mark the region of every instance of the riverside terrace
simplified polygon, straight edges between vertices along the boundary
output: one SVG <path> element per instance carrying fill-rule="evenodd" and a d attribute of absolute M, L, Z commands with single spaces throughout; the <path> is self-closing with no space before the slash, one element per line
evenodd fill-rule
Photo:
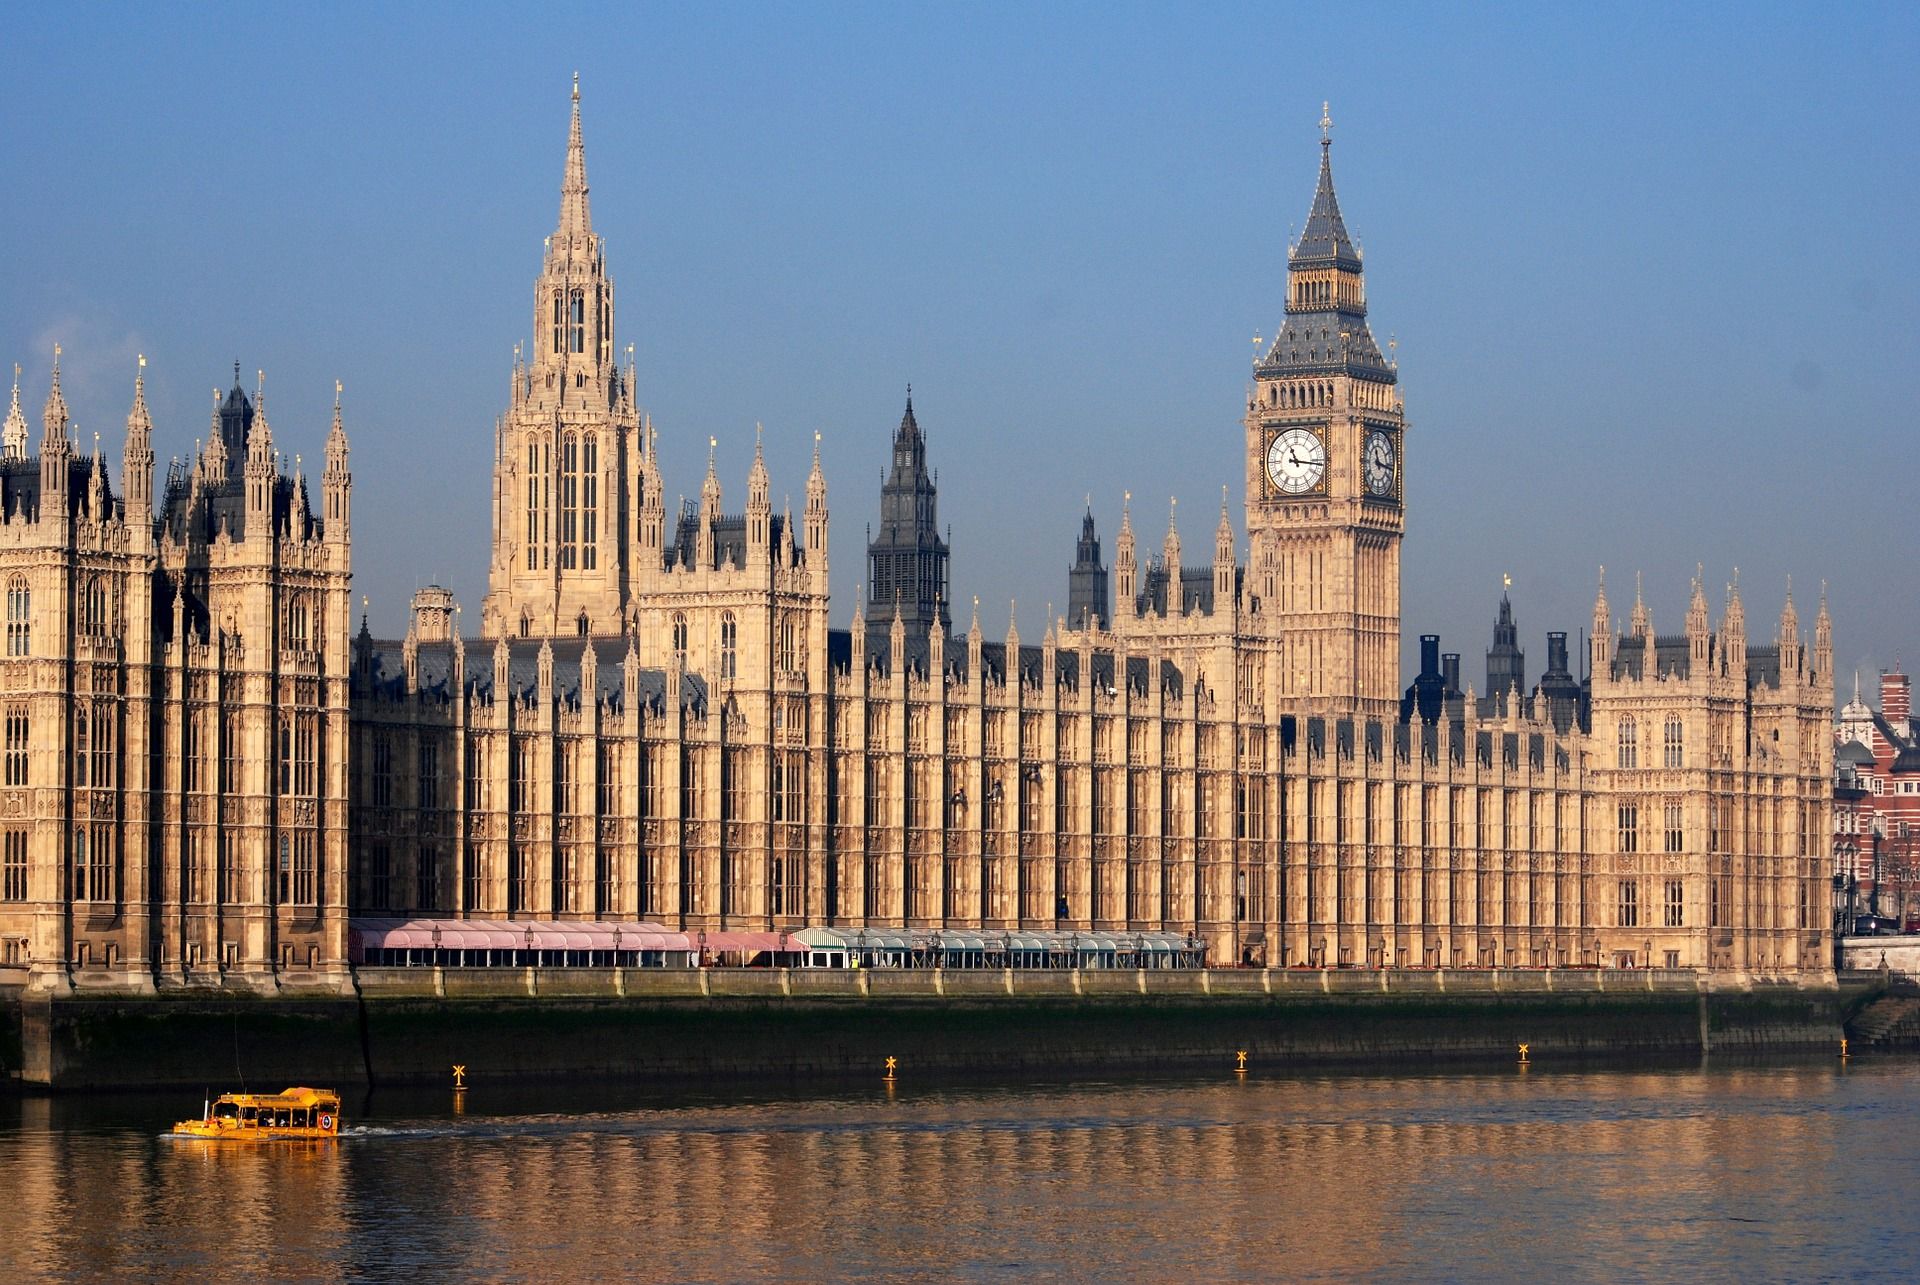
<path fill-rule="evenodd" d="M 389 967 L 662 969 L 718 965 L 779 968 L 1036 969 L 1164 970 L 1203 968 L 1206 954 L 1197 938 L 1164 933 L 998 932 L 914 929 L 843 929 L 815 927 L 775 932 L 725 931 L 680 932 L 649 922 L 365 918 L 351 921 L 350 961 L 357 966 Z"/>

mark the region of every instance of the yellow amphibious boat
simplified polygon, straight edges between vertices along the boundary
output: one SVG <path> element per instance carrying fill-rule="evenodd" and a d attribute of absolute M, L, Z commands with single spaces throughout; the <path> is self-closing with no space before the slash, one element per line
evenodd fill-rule
<path fill-rule="evenodd" d="M 336 1091 L 293 1086 L 278 1094 L 227 1094 L 209 1103 L 200 1119 L 178 1122 L 172 1129 L 173 1135 L 227 1141 L 317 1140 L 337 1137 L 340 1127 L 340 1099 Z"/>

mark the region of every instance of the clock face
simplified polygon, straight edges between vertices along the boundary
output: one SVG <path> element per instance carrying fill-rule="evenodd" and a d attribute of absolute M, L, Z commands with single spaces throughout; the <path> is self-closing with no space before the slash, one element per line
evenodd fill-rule
<path fill-rule="evenodd" d="M 1389 498 L 1393 493 L 1397 460 L 1393 441 L 1386 433 L 1375 430 L 1368 435 L 1363 454 L 1363 471 L 1365 483 L 1370 494 L 1376 497 Z"/>
<path fill-rule="evenodd" d="M 1296 495 L 1311 492 L 1319 486 L 1325 472 L 1326 462 L 1325 446 L 1320 437 L 1310 429 L 1297 427 L 1285 430 L 1274 438 L 1267 452 L 1266 465 L 1268 476 L 1274 487 L 1283 494 Z"/>

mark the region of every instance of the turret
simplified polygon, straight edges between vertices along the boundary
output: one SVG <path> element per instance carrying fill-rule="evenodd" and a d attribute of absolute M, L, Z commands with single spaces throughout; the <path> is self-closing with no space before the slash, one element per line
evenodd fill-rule
<path fill-rule="evenodd" d="M 4 430 L 0 430 L 0 453 L 7 459 L 21 460 L 27 458 L 28 428 L 20 403 L 20 366 L 16 363 L 14 367 L 14 376 L 10 408 L 4 424 Z"/>
<path fill-rule="evenodd" d="M 639 472 L 641 493 L 639 500 L 639 543 L 645 555 L 640 564 L 651 569 L 660 567 L 664 554 L 664 505 L 663 482 L 658 467 L 656 442 L 649 415 L 641 426 L 644 445 Z"/>
<path fill-rule="evenodd" d="M 1009 623 L 1004 645 L 1004 678 L 1006 682 L 1017 685 L 1022 677 L 1020 666 L 1020 643 L 1016 620 L 1017 608 L 1017 600 L 1010 600 Z"/>
<path fill-rule="evenodd" d="M 1214 587 L 1213 592 L 1214 611 L 1216 615 L 1229 614 L 1234 602 L 1234 585 L 1236 568 L 1233 530 L 1228 510 L 1228 488 L 1222 487 L 1223 497 L 1219 522 L 1217 526 L 1213 568 Z"/>
<path fill-rule="evenodd" d="M 1710 664 L 1711 650 L 1711 636 L 1707 605 L 1700 572 L 1698 567 L 1692 583 L 1692 590 L 1685 626 L 1688 643 L 1690 672 L 1695 675 L 1705 674 Z"/>
<path fill-rule="evenodd" d="M 979 600 L 976 594 L 973 600 L 973 606 L 971 622 L 967 636 L 968 646 L 968 672 L 970 681 L 983 677 L 983 637 L 978 614 Z"/>
<path fill-rule="evenodd" d="M 1184 613 L 1184 596 L 1182 586 L 1182 551 L 1177 526 L 1177 497 L 1170 497 L 1169 526 L 1162 548 L 1162 562 L 1168 577 L 1165 604 L 1165 611 L 1168 616 L 1178 616 Z"/>
<path fill-rule="evenodd" d="M 127 434 L 123 457 L 123 485 L 125 489 L 126 520 L 136 547 L 143 547 L 152 537 L 152 477 L 154 454 L 151 448 L 152 421 L 144 395 L 144 372 L 146 358 L 140 355 L 133 404 L 127 420 Z"/>
<path fill-rule="evenodd" d="M 1820 603 L 1816 619 L 1813 670 L 1809 677 L 1824 683 L 1830 683 L 1833 675 L 1832 632 L 1831 620 L 1828 608 L 1826 584 L 1822 581 Z"/>
<path fill-rule="evenodd" d="M 1781 682 L 1783 686 L 1790 675 L 1798 676 L 1803 667 L 1804 655 L 1797 614 L 1789 578 L 1786 596 L 1779 622 L 1777 642 Z"/>
<path fill-rule="evenodd" d="M 351 475 L 348 467 L 349 447 L 342 421 L 341 404 L 342 384 L 336 380 L 336 394 L 331 425 L 325 447 L 325 467 L 323 478 L 324 539 L 330 543 L 347 544 L 350 538 L 350 507 Z"/>
<path fill-rule="evenodd" d="M 254 402 L 252 422 L 248 435 L 244 471 L 246 503 L 246 534 L 248 538 L 262 537 L 270 539 L 273 533 L 272 497 L 275 468 L 270 427 L 264 408 L 264 377 L 262 371 Z"/>
<path fill-rule="evenodd" d="M 1604 565 L 1600 569 L 1598 587 L 1593 612 L 1589 643 L 1590 653 L 1590 671 L 1596 679 L 1611 675 L 1612 645 L 1610 615 L 1604 585 Z"/>
<path fill-rule="evenodd" d="M 770 513 L 768 473 L 764 462 L 760 426 L 756 424 L 754 461 L 749 473 L 746 515 L 747 539 L 751 564 L 757 567 L 765 564 L 770 544 Z"/>
<path fill-rule="evenodd" d="M 43 413 L 43 435 L 41 445 L 41 514 L 56 520 L 64 520 L 71 511 L 69 505 L 71 445 L 67 433 L 68 409 L 61 390 L 59 362 L 61 348 L 56 343 L 48 398 Z"/>
<path fill-rule="evenodd" d="M 1124 494 L 1122 522 L 1117 538 L 1114 568 L 1117 609 L 1115 615 L 1116 621 L 1125 620 L 1135 613 L 1138 590 L 1135 541 L 1130 518 L 1131 491 Z"/>
<path fill-rule="evenodd" d="M 720 516 L 721 490 L 717 477 L 715 457 L 718 439 L 710 436 L 710 446 L 708 468 L 702 487 L 699 509 L 699 530 L 696 549 L 699 569 L 708 569 L 714 565 L 715 536 L 714 529 Z"/>
<path fill-rule="evenodd" d="M 1742 600 L 1739 592 L 1736 568 L 1733 580 L 1728 587 L 1727 605 L 1723 615 L 1720 633 L 1722 640 L 1723 672 L 1727 677 L 1745 679 L 1747 671 L 1747 644 Z"/>
<path fill-rule="evenodd" d="M 827 489 L 822 469 L 820 452 L 821 434 L 815 431 L 812 467 L 807 480 L 805 519 L 805 555 L 808 565 L 819 575 L 824 576 L 828 567 L 827 556 L 828 524 Z"/>

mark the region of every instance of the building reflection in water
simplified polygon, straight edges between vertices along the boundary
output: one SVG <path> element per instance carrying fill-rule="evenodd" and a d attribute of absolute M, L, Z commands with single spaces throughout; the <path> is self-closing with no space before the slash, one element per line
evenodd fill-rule
<path fill-rule="evenodd" d="M 567 1089 L 558 1104 L 581 1114 L 488 1116 L 486 1102 L 470 1100 L 466 1117 L 373 1118 L 337 1144 L 267 1147 L 174 1143 L 156 1135 L 176 1105 L 31 1099 L 0 1103 L 0 1172 L 9 1180 L 1 1275 L 395 1275 L 692 1278 L 898 1274 L 1206 1275 L 1233 1279 L 1353 1273 L 1646 1275 L 1706 1263 L 1779 1275 L 1839 1271 L 1874 1238 L 1861 1224 L 1906 1187 L 1892 1157 L 1920 1153 L 1920 1126 L 1909 1109 L 1920 1070 L 1895 1062 L 1844 1072 L 1825 1066 L 1433 1077 L 1262 1078 L 1004 1088 L 841 1090 L 843 1096 L 599 1111 L 592 1090 Z"/>

